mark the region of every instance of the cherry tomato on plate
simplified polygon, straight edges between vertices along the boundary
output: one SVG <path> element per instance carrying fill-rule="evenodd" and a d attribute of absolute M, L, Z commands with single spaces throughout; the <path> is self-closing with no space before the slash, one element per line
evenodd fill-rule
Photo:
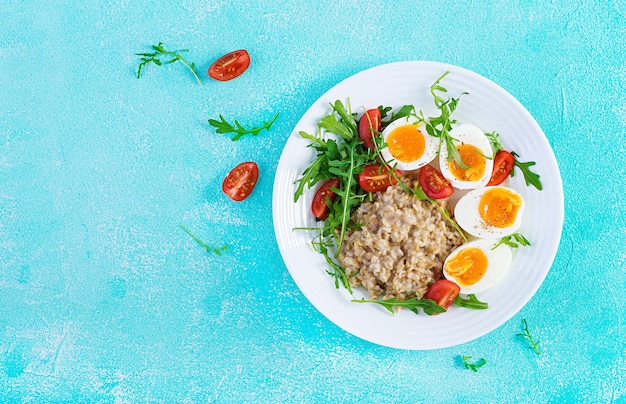
<path fill-rule="evenodd" d="M 437 169 L 429 165 L 425 165 L 419 169 L 418 180 L 420 185 L 428 197 L 434 199 L 443 199 L 453 194 L 454 190 L 452 186 Z"/>
<path fill-rule="evenodd" d="M 259 174 L 258 165 L 254 162 L 243 162 L 233 168 L 225 178 L 222 185 L 222 190 L 227 196 L 235 201 L 241 201 L 247 198 L 254 188 L 257 182 Z"/>
<path fill-rule="evenodd" d="M 377 107 L 376 109 L 371 109 L 366 111 L 360 119 L 359 124 L 359 132 L 360 138 L 368 149 L 374 150 L 375 146 L 374 147 L 373 135 L 380 131 L 381 127 L 381 115 L 380 111 Z"/>
<path fill-rule="evenodd" d="M 499 150 L 495 155 L 492 175 L 489 182 L 485 185 L 490 186 L 495 186 L 501 184 L 510 174 L 513 168 L 515 163 L 515 159 L 513 155 L 507 151 L 503 150 Z"/>
<path fill-rule="evenodd" d="M 250 57 L 247 51 L 243 49 L 241 49 L 229 53 L 221 57 L 210 66 L 208 70 L 208 75 L 212 78 L 219 81 L 227 81 L 235 78 L 242 74 L 250 65 Z"/>
<path fill-rule="evenodd" d="M 321 220 L 325 220 L 328 216 L 329 212 L 329 207 L 327 204 L 327 198 L 331 200 L 331 201 L 335 199 L 337 195 L 330 188 L 338 188 L 340 183 L 339 178 L 335 178 L 325 181 L 321 186 L 316 192 L 313 199 L 311 208 L 313 215 L 317 218 Z"/>
<path fill-rule="evenodd" d="M 359 174 L 359 184 L 362 189 L 367 192 L 377 192 L 385 190 L 391 185 L 398 183 L 389 170 L 389 168 L 379 164 L 370 164 L 372 165 L 365 166 L 363 172 Z M 403 174 L 398 170 L 395 170 L 395 175 L 399 177 Z"/>
<path fill-rule="evenodd" d="M 432 284 L 422 298 L 433 300 L 440 306 L 447 310 L 451 305 L 454 301 L 458 295 L 460 291 L 460 286 L 453 282 L 446 279 L 441 279 Z"/>

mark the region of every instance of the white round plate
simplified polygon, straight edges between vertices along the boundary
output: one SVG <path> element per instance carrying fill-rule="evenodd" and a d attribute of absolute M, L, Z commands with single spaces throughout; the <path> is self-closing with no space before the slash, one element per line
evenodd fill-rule
<path fill-rule="evenodd" d="M 296 284 L 309 301 L 328 319 L 349 333 L 373 343 L 395 348 L 421 350 L 449 347 L 475 339 L 497 328 L 517 313 L 533 296 L 543 281 L 553 262 L 561 236 L 564 210 L 562 184 L 555 156 L 543 132 L 532 116 L 513 96 L 491 81 L 471 71 L 456 66 L 435 62 L 411 61 L 381 65 L 358 73 L 334 86 L 312 105 L 297 124 L 284 147 L 277 169 L 273 191 L 273 222 L 278 245 L 285 263 Z M 318 120 L 331 111 L 329 103 L 339 100 L 345 103 L 349 100 L 354 112 L 362 113 L 366 108 L 374 108 L 380 105 L 397 108 L 410 103 L 427 116 L 438 116 L 430 90 L 432 83 L 446 71 L 450 72 L 440 84 L 449 90 L 445 97 L 457 97 L 465 91 L 452 117 L 460 123 L 472 123 L 486 132 L 498 132 L 505 148 L 518 152 L 521 161 L 535 161 L 534 171 L 541 175 L 542 191 L 525 185 L 521 172 L 516 168 L 516 175 L 508 180 L 508 184 L 522 194 L 527 206 L 519 232 L 531 240 L 532 246 L 515 249 L 510 270 L 494 287 L 477 296 L 490 305 L 487 310 L 473 310 L 452 306 L 447 312 L 437 316 L 417 315 L 405 309 L 393 315 L 377 304 L 351 303 L 353 298 L 344 288 L 336 289 L 333 278 L 326 273 L 328 267 L 323 256 L 314 250 L 311 243 L 317 232 L 293 229 L 318 226 L 309 210 L 314 191 L 307 192 L 294 204 L 295 182 L 315 157 L 315 151 L 307 146 L 310 141 L 300 138 L 299 131 L 316 134 Z M 356 299 L 366 295 L 358 288 L 355 292 Z"/>

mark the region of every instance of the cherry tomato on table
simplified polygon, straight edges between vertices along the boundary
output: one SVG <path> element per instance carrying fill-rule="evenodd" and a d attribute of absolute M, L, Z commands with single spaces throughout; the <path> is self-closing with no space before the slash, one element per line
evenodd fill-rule
<path fill-rule="evenodd" d="M 396 180 L 390 172 L 388 167 L 378 164 L 370 164 L 372 165 L 365 166 L 363 172 L 359 174 L 359 184 L 362 189 L 367 192 L 377 192 L 385 190 L 391 185 L 396 184 Z M 395 173 L 398 177 L 402 176 L 401 172 L 395 169 Z"/>
<path fill-rule="evenodd" d="M 443 199 L 453 194 L 454 190 L 452 186 L 437 169 L 429 165 L 425 165 L 419 169 L 418 180 L 420 185 L 428 197 L 435 199 Z"/>
<path fill-rule="evenodd" d="M 377 108 L 368 110 L 364 113 L 359 122 L 359 132 L 360 138 L 363 142 L 367 148 L 374 150 L 375 146 L 374 147 L 373 135 L 380 131 L 381 127 L 381 115 L 380 110 Z"/>
<path fill-rule="evenodd" d="M 327 204 L 327 198 L 331 200 L 331 201 L 335 199 L 337 195 L 330 188 L 338 188 L 340 183 L 339 178 L 335 178 L 325 181 L 321 186 L 316 192 L 313 199 L 311 208 L 313 215 L 317 218 L 321 220 L 325 220 L 328 216 L 329 212 L 329 207 Z"/>
<path fill-rule="evenodd" d="M 440 306 L 447 310 L 451 305 L 454 301 L 458 295 L 460 291 L 460 286 L 453 282 L 446 279 L 441 279 L 432 284 L 422 298 L 427 299 L 433 300 Z"/>
<path fill-rule="evenodd" d="M 510 174 L 513 168 L 515 163 L 515 159 L 513 155 L 507 151 L 503 150 L 499 150 L 495 155 L 492 175 L 489 182 L 485 185 L 490 186 L 495 186 L 501 184 Z"/>
<path fill-rule="evenodd" d="M 235 78 L 242 74 L 250 65 L 250 57 L 247 51 L 243 49 L 241 49 L 229 53 L 221 57 L 210 66 L 208 70 L 208 75 L 212 78 L 219 81 L 227 81 Z"/>
<path fill-rule="evenodd" d="M 258 165 L 254 162 L 244 162 L 233 168 L 225 178 L 222 185 L 222 190 L 227 196 L 235 201 L 241 201 L 247 198 L 254 188 L 257 182 L 259 174 Z"/>

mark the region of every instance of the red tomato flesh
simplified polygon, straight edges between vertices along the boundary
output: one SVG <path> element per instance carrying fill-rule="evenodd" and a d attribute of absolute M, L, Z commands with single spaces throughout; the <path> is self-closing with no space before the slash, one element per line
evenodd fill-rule
<path fill-rule="evenodd" d="M 223 192 L 230 198 L 235 201 L 241 201 L 247 198 L 254 188 L 257 182 L 259 174 L 258 165 L 254 162 L 245 162 L 238 165 L 233 169 L 229 173 L 225 178 L 222 185 Z"/>
<path fill-rule="evenodd" d="M 362 189 L 367 192 L 377 192 L 386 190 L 390 186 L 397 183 L 396 179 L 392 175 L 388 167 L 378 164 L 370 164 L 372 165 L 365 166 L 363 172 L 359 174 L 359 184 Z M 394 170 L 396 176 L 399 177 L 403 174 L 398 170 Z"/>
<path fill-rule="evenodd" d="M 441 279 L 432 284 L 422 298 L 427 299 L 433 300 L 440 306 L 447 310 L 451 305 L 454 301 L 458 295 L 460 291 L 460 286 L 453 282 L 446 279 Z"/>
<path fill-rule="evenodd" d="M 418 176 L 418 180 L 420 185 L 428 197 L 435 199 L 441 199 L 451 196 L 455 189 L 452 186 L 437 169 L 429 165 L 427 165 L 420 168 Z"/>
<path fill-rule="evenodd" d="M 515 160 L 513 155 L 507 151 L 501 150 L 496 153 L 494 160 L 494 163 L 492 175 L 489 182 L 488 181 L 487 186 L 495 186 L 500 184 L 506 180 L 510 174 L 514 166 Z"/>
<path fill-rule="evenodd" d="M 250 57 L 247 51 L 243 49 L 241 49 L 229 53 L 221 57 L 210 66 L 208 70 L 208 75 L 212 78 L 219 81 L 227 81 L 235 78 L 242 74 L 250 65 Z"/>
<path fill-rule="evenodd" d="M 374 150 L 375 146 L 374 145 L 373 137 L 376 133 L 380 132 L 381 126 L 381 115 L 380 110 L 377 108 L 368 110 L 364 113 L 359 122 L 359 132 L 360 138 L 367 148 Z"/>
<path fill-rule="evenodd" d="M 340 182 L 338 178 L 334 178 L 326 181 L 321 186 L 316 192 L 313 199 L 311 208 L 313 215 L 317 218 L 321 220 L 325 220 L 328 216 L 329 212 L 329 207 L 327 204 L 327 198 L 331 200 L 331 201 L 335 199 L 337 195 L 330 188 L 336 188 L 338 189 Z"/>

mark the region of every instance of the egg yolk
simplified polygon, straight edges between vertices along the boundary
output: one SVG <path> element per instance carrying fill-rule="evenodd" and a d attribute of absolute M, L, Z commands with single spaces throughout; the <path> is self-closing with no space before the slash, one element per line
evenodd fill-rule
<path fill-rule="evenodd" d="M 481 198 L 479 202 L 479 213 L 484 222 L 492 226 L 499 228 L 505 228 L 514 224 L 516 219 L 517 214 L 522 204 L 522 200 L 520 196 L 504 188 L 493 188 L 486 191 Z"/>
<path fill-rule="evenodd" d="M 482 154 L 479 148 L 470 144 L 461 144 L 457 147 L 461 160 L 469 168 L 463 169 L 453 160 L 447 163 L 451 174 L 456 178 L 463 181 L 479 181 L 483 176 L 486 169 L 486 159 Z"/>
<path fill-rule="evenodd" d="M 446 271 L 451 276 L 462 286 L 468 286 L 473 285 L 479 281 L 485 274 L 488 266 L 488 259 L 485 253 L 480 248 L 470 247 L 462 250 L 446 263 Z"/>
<path fill-rule="evenodd" d="M 424 153 L 426 144 L 424 136 L 417 126 L 411 124 L 400 126 L 392 131 L 387 138 L 387 146 L 392 156 L 397 160 L 403 162 L 411 162 L 420 158 Z"/>

